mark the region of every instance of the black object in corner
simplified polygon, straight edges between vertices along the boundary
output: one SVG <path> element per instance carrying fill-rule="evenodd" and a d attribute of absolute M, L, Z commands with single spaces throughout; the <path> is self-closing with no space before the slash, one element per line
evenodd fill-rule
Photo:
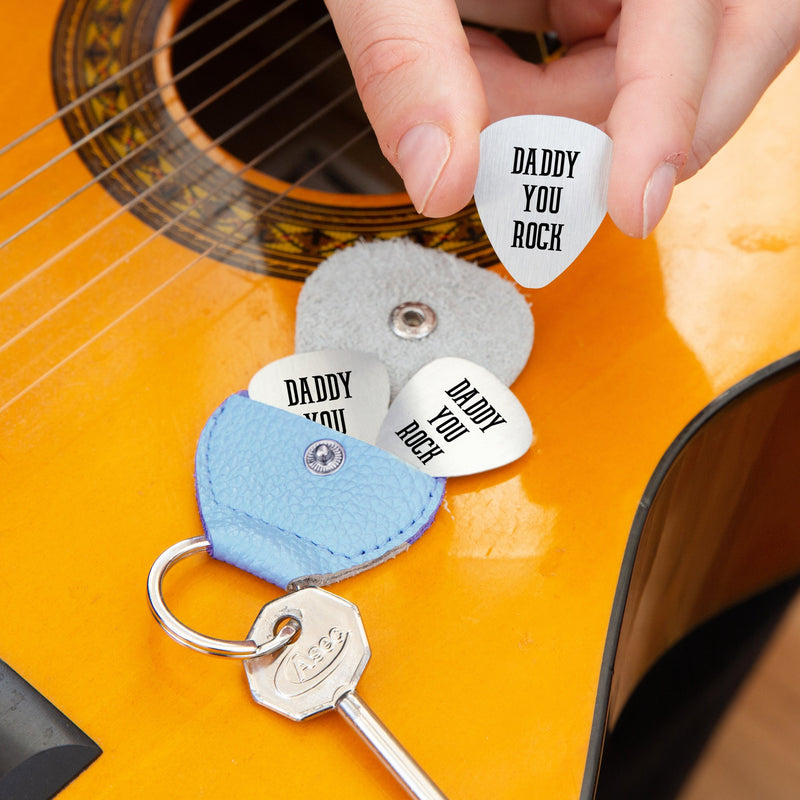
<path fill-rule="evenodd" d="M 84 733 L 62 713 L 4 662 L 0 659 L 0 800 L 46 800 L 54 795 L 94 761 L 102 752 L 98 745 Z"/>

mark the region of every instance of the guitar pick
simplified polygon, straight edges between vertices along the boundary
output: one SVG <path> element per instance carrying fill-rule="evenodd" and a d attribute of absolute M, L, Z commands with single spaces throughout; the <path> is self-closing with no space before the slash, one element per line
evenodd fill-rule
<path fill-rule="evenodd" d="M 608 182 L 612 150 L 612 140 L 596 127 L 573 119 L 538 115 L 506 118 L 490 125 L 482 132 L 480 142 L 480 164 L 474 195 L 477 208 L 487 235 L 500 260 L 517 282 L 526 287 L 541 288 L 559 276 L 577 257 L 592 237 L 606 214 Z"/>
<path fill-rule="evenodd" d="M 510 462 L 522 456 L 529 448 L 533 439 L 531 424 L 524 409 L 512 392 L 490 372 L 478 364 L 460 358 L 446 357 L 431 362 L 418 371 L 400 392 L 392 404 L 380 430 L 377 440 L 378 446 L 433 476 L 446 477 L 471 474 L 488 470 Z"/>
<path fill-rule="evenodd" d="M 252 378 L 247 389 L 251 399 L 304 416 L 329 428 L 373 444 L 389 404 L 389 378 L 385 366 L 374 356 L 358 352 L 339 350 L 326 350 L 292 355 L 272 362 L 261 369 Z"/>

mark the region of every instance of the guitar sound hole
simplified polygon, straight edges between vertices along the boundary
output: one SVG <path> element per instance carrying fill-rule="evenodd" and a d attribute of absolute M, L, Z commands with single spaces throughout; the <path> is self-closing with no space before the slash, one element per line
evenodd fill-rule
<path fill-rule="evenodd" d="M 258 170 L 289 183 L 300 181 L 302 186 L 335 193 L 381 194 L 402 191 L 402 181 L 384 158 L 371 131 L 340 154 L 336 152 L 369 126 L 357 95 L 353 91 L 312 124 L 307 123 L 316 112 L 354 87 L 352 77 L 343 54 L 309 79 L 308 75 L 341 49 L 331 22 L 312 28 L 327 12 L 321 0 L 301 0 L 262 24 L 256 22 L 279 4 L 262 0 L 243 0 L 175 45 L 171 56 L 174 75 L 190 70 L 176 85 L 185 107 L 191 111 L 217 93 L 221 95 L 192 116 L 211 139 L 223 138 L 220 147 Z M 218 7 L 218 0 L 194 0 L 180 20 L 180 31 Z M 227 43 L 252 23 L 255 30 L 196 68 L 192 68 L 213 50 Z M 257 66 L 297 36 L 301 39 L 261 67 Z M 230 129 L 252 114 L 256 117 L 233 135 Z M 324 166 L 309 177 L 304 177 L 322 162 Z M 262 114 L 257 111 L 268 102 L 270 106 Z M 241 81 L 241 76 L 251 70 L 252 74 Z"/>

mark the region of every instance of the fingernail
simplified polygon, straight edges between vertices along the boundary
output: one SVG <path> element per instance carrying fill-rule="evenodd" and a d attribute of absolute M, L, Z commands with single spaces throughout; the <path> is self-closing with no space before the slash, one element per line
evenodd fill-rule
<path fill-rule="evenodd" d="M 418 213 L 423 213 L 429 198 L 438 181 L 450 155 L 451 149 L 450 137 L 443 128 L 433 123 L 420 123 L 406 132 L 399 142 L 397 153 L 399 170 L 410 198 Z"/>
<path fill-rule="evenodd" d="M 646 186 L 643 201 L 643 229 L 642 238 L 646 238 L 652 231 L 663 216 L 669 203 L 674 188 L 678 173 L 678 167 L 669 161 L 665 161 L 654 170 Z"/>

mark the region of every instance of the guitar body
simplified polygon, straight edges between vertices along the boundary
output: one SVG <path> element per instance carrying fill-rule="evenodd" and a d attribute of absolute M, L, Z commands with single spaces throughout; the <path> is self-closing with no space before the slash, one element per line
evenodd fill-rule
<path fill-rule="evenodd" d="M 799 63 L 784 72 L 735 139 L 700 175 L 677 188 L 671 208 L 654 235 L 642 242 L 625 238 L 607 220 L 570 270 L 544 289 L 526 292 L 537 326 L 531 361 L 512 387 L 530 415 L 538 439 L 522 460 L 485 474 L 448 480 L 445 503 L 429 531 L 404 554 L 332 588 L 360 607 L 374 653 L 358 690 L 449 796 L 590 800 L 604 734 L 647 669 L 681 636 L 716 612 L 800 570 L 797 478 L 800 324 Z M 144 591 L 149 566 L 168 545 L 203 532 L 194 499 L 193 464 L 197 437 L 212 411 L 266 363 L 293 353 L 294 309 L 303 279 L 321 259 L 361 237 L 407 235 L 477 262 L 501 275 L 472 207 L 448 221 L 419 219 L 402 193 L 355 195 L 303 187 L 248 167 L 195 124 L 170 81 L 169 47 L 149 66 L 0 155 L 0 193 L 101 125 L 114 106 L 124 109 L 156 89 L 123 126 L 111 127 L 0 200 L 0 255 L 0 655 L 101 746 L 104 754 L 62 792 L 63 798 L 288 796 L 320 792 L 328 798 L 401 798 L 403 791 L 334 713 L 299 725 L 269 713 L 252 702 L 241 665 L 179 648 L 153 622 Z M 0 144 L 15 140 L 117 68 L 170 39 L 183 6 L 143 0 L 43 0 L 35 10 L 8 3 L 0 43 L 3 72 Z M 280 591 L 227 565 L 200 556 L 176 567 L 165 584 L 167 602 L 188 625 L 222 638 L 243 639 L 260 607 Z M 108 173 L 20 236 L 17 232 L 107 169 Z M 116 170 L 113 163 L 143 143 L 145 147 Z"/>

